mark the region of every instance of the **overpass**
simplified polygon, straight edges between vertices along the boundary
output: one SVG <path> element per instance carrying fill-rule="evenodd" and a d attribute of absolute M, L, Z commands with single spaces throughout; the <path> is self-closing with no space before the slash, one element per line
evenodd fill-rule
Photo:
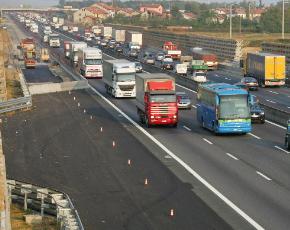
<path fill-rule="evenodd" d="M 74 12 L 78 10 L 79 9 L 70 8 L 72 9 L 56 8 L 0 8 L 0 11 L 7 12 Z"/>

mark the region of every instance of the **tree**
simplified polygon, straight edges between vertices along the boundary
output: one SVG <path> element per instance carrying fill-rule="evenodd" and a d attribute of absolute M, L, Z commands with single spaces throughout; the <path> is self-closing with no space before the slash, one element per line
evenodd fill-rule
<path fill-rule="evenodd" d="M 171 10 L 171 14 L 173 18 L 181 18 L 182 15 L 181 14 L 178 7 L 179 6 L 173 5 Z"/>

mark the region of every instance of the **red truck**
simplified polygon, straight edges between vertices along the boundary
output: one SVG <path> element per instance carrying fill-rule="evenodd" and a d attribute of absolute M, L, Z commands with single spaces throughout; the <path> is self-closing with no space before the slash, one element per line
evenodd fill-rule
<path fill-rule="evenodd" d="M 36 66 L 36 46 L 34 40 L 30 38 L 26 38 L 21 40 L 20 46 L 24 60 L 25 68 L 35 68 Z"/>
<path fill-rule="evenodd" d="M 202 49 L 203 48 L 195 48 L 191 49 L 193 60 L 203 60 L 206 65 L 208 66 L 208 70 L 216 70 L 218 66 L 217 56 L 214 54 Z"/>
<path fill-rule="evenodd" d="M 169 55 L 171 56 L 173 60 L 180 60 L 181 54 L 181 50 L 178 50 L 176 45 L 169 41 L 168 41 L 164 43 L 162 47 L 164 52 L 165 52 L 165 55 Z"/>
<path fill-rule="evenodd" d="M 154 125 L 168 125 L 176 127 L 178 122 L 178 110 L 176 94 L 175 89 L 175 79 L 167 74 L 157 73 L 151 74 L 141 73 L 136 75 L 136 96 L 137 112 L 139 116 L 141 123 L 145 123 L 147 127 Z"/>

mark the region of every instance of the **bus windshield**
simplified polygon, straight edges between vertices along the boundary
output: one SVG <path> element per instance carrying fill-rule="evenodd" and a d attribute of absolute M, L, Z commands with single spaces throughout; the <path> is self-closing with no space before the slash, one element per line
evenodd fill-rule
<path fill-rule="evenodd" d="M 159 95 L 150 95 L 150 102 L 176 102 L 176 95 L 174 94 L 163 94 Z"/>
<path fill-rule="evenodd" d="M 84 61 L 86 65 L 101 65 L 102 64 L 102 60 L 100 59 L 85 59 Z"/>
<path fill-rule="evenodd" d="M 227 96 L 220 96 L 219 116 L 219 119 L 234 119 L 249 118 L 250 116 L 250 111 L 249 109 L 247 95 L 231 95 Z"/>

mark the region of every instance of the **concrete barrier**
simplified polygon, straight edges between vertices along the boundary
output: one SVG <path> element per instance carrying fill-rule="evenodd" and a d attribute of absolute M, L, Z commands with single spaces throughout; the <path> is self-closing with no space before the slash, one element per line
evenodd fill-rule
<path fill-rule="evenodd" d="M 3 153 L 2 142 L 1 131 L 0 134 L 0 230 L 11 230 L 10 213 L 10 204 L 8 198 L 8 193 L 6 177 L 6 172 L 5 157 Z"/>
<path fill-rule="evenodd" d="M 32 84 L 28 84 L 29 92 L 30 90 L 31 95 L 42 94 L 59 92 L 66 91 L 84 89 L 89 88 L 88 81 L 86 80 L 79 80 L 81 81 L 76 81 L 57 83 L 48 83 Z"/>
<path fill-rule="evenodd" d="M 286 126 L 287 122 L 290 118 L 290 113 L 276 108 L 273 108 L 262 103 L 260 103 L 261 107 L 263 107 L 265 111 L 265 113 L 266 119 L 274 122 L 279 124 L 283 126 Z"/>

